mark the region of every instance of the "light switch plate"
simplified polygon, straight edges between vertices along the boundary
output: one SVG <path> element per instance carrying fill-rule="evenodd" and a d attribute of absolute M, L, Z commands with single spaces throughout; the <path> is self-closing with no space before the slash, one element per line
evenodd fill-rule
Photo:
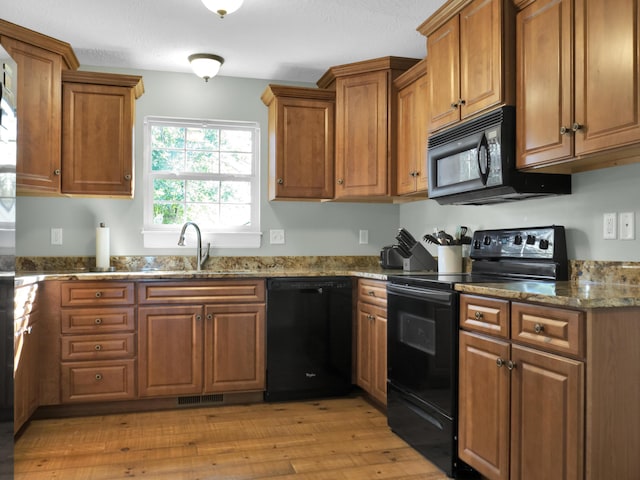
<path fill-rule="evenodd" d="M 51 237 L 50 241 L 51 245 L 62 245 L 63 243 L 63 232 L 62 228 L 51 228 Z"/>
<path fill-rule="evenodd" d="M 270 244 L 284 244 L 285 242 L 285 231 L 282 229 L 271 229 L 270 232 Z"/>
<path fill-rule="evenodd" d="M 619 240 L 631 240 L 635 239 L 635 212 L 621 212 L 619 215 Z"/>

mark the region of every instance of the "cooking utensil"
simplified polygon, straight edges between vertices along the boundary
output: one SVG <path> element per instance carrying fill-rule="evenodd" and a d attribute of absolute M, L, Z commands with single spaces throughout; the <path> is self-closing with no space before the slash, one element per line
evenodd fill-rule
<path fill-rule="evenodd" d="M 448 245 L 452 244 L 454 240 L 453 237 L 442 230 L 441 230 L 437 232 L 437 237 L 439 240 L 441 245 Z"/>
<path fill-rule="evenodd" d="M 425 234 L 423 238 L 427 243 L 435 244 L 436 245 L 440 245 L 440 242 L 437 238 L 430 234 Z"/>

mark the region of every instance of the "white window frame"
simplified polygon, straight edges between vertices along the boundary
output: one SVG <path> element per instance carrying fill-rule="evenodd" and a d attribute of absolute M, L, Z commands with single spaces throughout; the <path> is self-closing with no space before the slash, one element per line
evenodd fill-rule
<path fill-rule="evenodd" d="M 224 227 L 220 229 L 201 227 L 202 238 L 203 244 L 210 242 L 212 248 L 259 248 L 261 243 L 260 216 L 260 128 L 258 122 L 194 119 L 156 116 L 145 116 L 144 124 L 143 223 L 144 227 L 142 231 L 145 248 L 178 248 L 177 244 L 181 226 L 169 225 L 159 225 L 153 223 L 153 176 L 151 170 L 151 127 L 158 125 L 184 127 L 234 129 L 253 130 L 253 145 L 252 174 L 249 178 L 252 193 L 251 214 L 251 224 L 247 226 Z M 199 179 L 209 178 L 211 174 L 188 174 L 180 175 L 176 174 L 174 178 Z M 235 175 L 217 175 L 218 178 L 233 179 Z M 238 175 L 238 179 L 247 180 L 247 175 Z M 186 233 L 193 234 L 193 229 L 188 229 Z"/>

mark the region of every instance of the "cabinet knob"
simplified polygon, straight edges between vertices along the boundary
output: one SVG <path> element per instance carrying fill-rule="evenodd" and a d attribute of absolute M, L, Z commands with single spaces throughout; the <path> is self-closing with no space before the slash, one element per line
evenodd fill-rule
<path fill-rule="evenodd" d="M 103 377 L 102 374 L 99 373 L 95 375 L 95 379 L 98 381 L 102 380 Z"/>
<path fill-rule="evenodd" d="M 464 106 L 466 104 L 466 100 L 462 99 L 461 98 L 458 102 L 458 103 L 460 106 Z"/>
<path fill-rule="evenodd" d="M 516 368 L 516 362 L 515 362 L 511 360 L 507 361 L 507 367 L 510 372 Z"/>
<path fill-rule="evenodd" d="M 126 174 L 124 177 L 125 180 L 130 181 L 132 179 L 132 175 L 130 174 Z"/>
<path fill-rule="evenodd" d="M 202 315 L 198 314 L 199 315 L 196 315 L 195 319 L 197 320 L 195 321 L 200 321 L 202 319 Z"/>
<path fill-rule="evenodd" d="M 277 180 L 277 184 L 282 185 L 284 182 L 285 181 L 281 178 L 278 178 Z"/>
<path fill-rule="evenodd" d="M 95 324 L 98 325 L 102 324 L 102 319 L 100 318 L 96 318 L 94 321 Z"/>
<path fill-rule="evenodd" d="M 570 128 L 566 127 L 567 126 L 562 126 L 560 129 L 560 134 L 562 135 L 566 135 L 571 133 Z"/>
<path fill-rule="evenodd" d="M 574 124 L 573 122 L 572 128 L 573 132 L 576 132 L 582 129 L 583 129 L 584 125 L 580 124 L 576 122 Z"/>
<path fill-rule="evenodd" d="M 344 180 L 341 178 L 342 179 L 338 179 L 337 182 L 340 186 L 341 185 L 344 183 Z"/>
<path fill-rule="evenodd" d="M 98 298 L 100 298 L 102 296 L 102 292 L 99 291 L 95 293 L 95 297 Z"/>
<path fill-rule="evenodd" d="M 450 104 L 451 108 L 455 110 L 456 109 L 458 108 L 458 103 L 456 102 L 454 102 Z"/>
<path fill-rule="evenodd" d="M 61 174 L 61 170 L 59 169 L 55 169 L 54 171 L 54 175 L 59 176 Z"/>
<path fill-rule="evenodd" d="M 375 316 L 370 314 L 368 314 L 367 317 L 370 320 L 375 320 Z"/>
<path fill-rule="evenodd" d="M 483 320 L 483 314 L 482 312 L 476 311 L 474 316 L 475 320 L 479 321 Z"/>
<path fill-rule="evenodd" d="M 212 320 L 213 317 L 212 314 L 207 314 L 206 318 L 209 320 Z"/>
<path fill-rule="evenodd" d="M 498 357 L 496 360 L 496 364 L 498 368 L 502 367 L 505 363 L 505 362 L 502 358 Z"/>
<path fill-rule="evenodd" d="M 100 344 L 98 344 L 94 346 L 95 351 L 101 351 L 102 347 Z"/>
<path fill-rule="evenodd" d="M 544 330 L 544 325 L 537 323 L 536 323 L 534 327 L 534 332 L 537 334 L 539 334 L 543 332 Z"/>
<path fill-rule="evenodd" d="M 375 291 L 371 290 L 370 290 L 366 293 L 370 296 L 375 296 Z"/>

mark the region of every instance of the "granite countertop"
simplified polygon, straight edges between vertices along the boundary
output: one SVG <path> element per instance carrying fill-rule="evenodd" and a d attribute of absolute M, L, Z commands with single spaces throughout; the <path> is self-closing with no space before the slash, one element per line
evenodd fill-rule
<path fill-rule="evenodd" d="M 640 307 L 640 285 L 616 284 L 597 282 L 568 281 L 554 282 L 532 281 L 515 281 L 506 283 L 494 283 L 460 284 L 455 287 L 459 292 L 481 295 L 498 297 L 518 301 L 541 303 L 566 307 L 588 308 Z"/>

